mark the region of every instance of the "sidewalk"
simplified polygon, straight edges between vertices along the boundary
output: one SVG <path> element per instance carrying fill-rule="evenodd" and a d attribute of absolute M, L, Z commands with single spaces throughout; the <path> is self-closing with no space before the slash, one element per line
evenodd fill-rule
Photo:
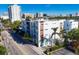
<path fill-rule="evenodd" d="M 44 51 L 39 47 L 34 46 L 30 46 L 31 48 L 41 55 L 46 55 L 42 52 Z"/>

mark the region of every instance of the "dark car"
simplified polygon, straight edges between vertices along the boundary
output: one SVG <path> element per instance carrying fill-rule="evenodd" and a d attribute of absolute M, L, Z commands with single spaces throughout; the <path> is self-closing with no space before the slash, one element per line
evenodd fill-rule
<path fill-rule="evenodd" d="M 75 49 L 73 47 L 73 42 L 70 42 L 66 44 L 66 49 L 71 50 L 69 51 L 75 52 Z"/>

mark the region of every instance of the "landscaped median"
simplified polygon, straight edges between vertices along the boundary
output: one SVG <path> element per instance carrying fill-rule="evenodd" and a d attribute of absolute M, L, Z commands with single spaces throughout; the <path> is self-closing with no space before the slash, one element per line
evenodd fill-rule
<path fill-rule="evenodd" d="M 63 45 L 59 46 L 55 45 L 55 46 L 49 48 L 45 51 L 44 52 L 45 54 L 50 55 L 59 50 L 64 48 L 64 46 Z"/>

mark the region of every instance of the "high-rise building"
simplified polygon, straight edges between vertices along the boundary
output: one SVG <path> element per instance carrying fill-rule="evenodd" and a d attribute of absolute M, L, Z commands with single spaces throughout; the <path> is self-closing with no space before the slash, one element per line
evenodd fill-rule
<path fill-rule="evenodd" d="M 10 18 L 11 22 L 13 22 L 17 20 L 21 21 L 21 11 L 20 6 L 16 5 L 10 5 L 8 8 L 9 20 Z"/>

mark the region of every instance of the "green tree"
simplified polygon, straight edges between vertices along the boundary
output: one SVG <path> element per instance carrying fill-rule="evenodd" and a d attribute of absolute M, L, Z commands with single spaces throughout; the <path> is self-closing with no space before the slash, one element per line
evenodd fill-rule
<path fill-rule="evenodd" d="M 73 44 L 73 48 L 74 48 L 76 52 L 76 54 L 79 49 L 79 29 L 75 29 L 71 30 L 71 31 L 67 33 L 67 37 L 71 39 Z M 78 51 L 78 53 L 79 53 L 79 52 Z"/>
<path fill-rule="evenodd" d="M 26 33 L 25 32 L 23 38 L 26 40 L 31 40 L 32 39 L 30 35 Z"/>
<path fill-rule="evenodd" d="M 33 18 L 31 16 L 27 16 L 26 19 L 28 20 Z"/>
<path fill-rule="evenodd" d="M 11 21 L 10 23 L 9 19 L 5 20 L 1 20 L 1 21 L 5 27 L 10 27 Z"/>
<path fill-rule="evenodd" d="M 21 22 L 19 21 L 15 21 L 11 24 L 11 28 L 14 30 L 18 29 L 18 27 L 19 27 Z"/>
<path fill-rule="evenodd" d="M 72 40 L 74 40 L 79 41 L 79 29 L 74 29 L 72 30 L 67 33 L 67 37 L 71 39 Z"/>

